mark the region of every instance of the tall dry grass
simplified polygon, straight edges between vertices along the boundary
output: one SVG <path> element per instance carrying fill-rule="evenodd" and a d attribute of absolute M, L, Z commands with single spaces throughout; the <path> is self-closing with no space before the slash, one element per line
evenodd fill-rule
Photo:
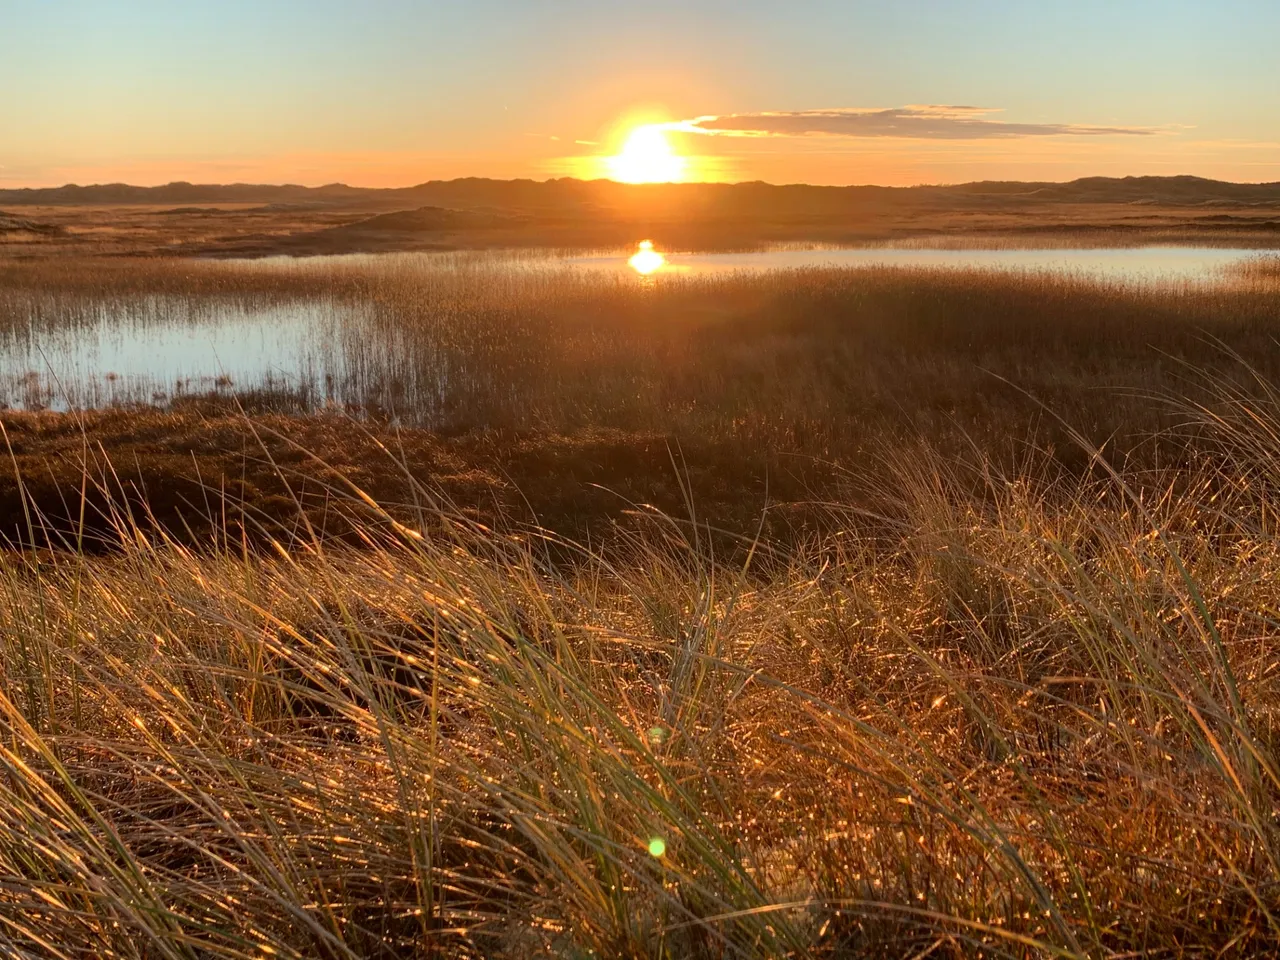
<path fill-rule="evenodd" d="M 1277 762 L 1280 541 L 1275 519 L 1280 396 L 1243 378 L 1212 383 L 1178 412 L 1214 454 L 1160 473 L 1125 473 L 1083 440 L 1096 469 L 1073 480 L 1029 456 L 1016 474 L 975 450 L 965 462 L 896 441 L 879 450 L 886 482 L 856 510 L 833 503 L 828 536 L 786 551 L 760 541 L 732 566 L 718 556 L 691 503 L 688 520 L 652 515 L 609 548 L 554 543 L 535 530 L 493 531 L 438 507 L 423 486 L 418 520 L 394 519 L 350 488 L 333 496 L 364 531 L 359 548 L 313 540 L 288 552 L 186 548 L 122 507 L 116 518 L 125 549 L 103 558 L 68 552 L 7 554 L 0 566 L 0 943 L 10 956 L 239 957 L 569 956 L 696 957 L 1271 955 L 1280 945 L 1280 767 Z"/>

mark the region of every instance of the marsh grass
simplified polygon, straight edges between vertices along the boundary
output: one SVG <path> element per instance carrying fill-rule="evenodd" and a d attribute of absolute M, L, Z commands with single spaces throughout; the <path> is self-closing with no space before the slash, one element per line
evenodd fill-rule
<path fill-rule="evenodd" d="M 1280 558 L 1273 504 L 1280 408 L 1266 383 L 1212 382 L 1213 402 L 1178 405 L 1199 449 L 1212 440 L 1216 456 L 1165 474 L 1123 472 L 1079 436 L 1097 470 L 1072 479 L 1030 455 L 1015 476 L 976 449 L 962 462 L 920 444 L 884 446 L 875 536 L 856 533 L 868 507 L 831 503 L 827 534 L 804 547 L 758 543 L 732 564 L 718 554 L 692 503 L 683 521 L 644 509 L 628 536 L 603 548 L 565 543 L 538 529 L 492 529 L 440 505 L 435 490 L 417 485 L 417 515 L 389 514 L 339 475 L 330 494 L 362 534 L 359 546 L 293 537 L 291 550 L 251 550 L 234 539 L 195 551 L 120 503 L 120 551 L 101 558 L 70 550 L 7 554 L 0 566 L 0 764 L 0 941 L 13 956 L 631 956 L 636 957 L 1268 955 L 1280 944 L 1276 628 Z"/>
<path fill-rule="evenodd" d="M 891 426 L 936 438 L 942 433 L 1022 435 L 1036 414 L 1022 393 L 1048 404 L 1099 444 L 1115 436 L 1148 437 L 1164 426 L 1123 395 L 1167 390 L 1181 360 L 1214 365 L 1216 340 L 1272 376 L 1277 373 L 1271 342 L 1279 296 L 1262 257 L 1228 284 L 1140 285 L 1050 274 L 924 269 L 795 270 L 757 276 L 670 278 L 651 283 L 465 254 L 393 255 L 281 261 L 30 261 L 0 266 L 0 321 L 12 348 L 89 335 L 109 315 L 112 329 L 133 330 L 145 345 L 149 329 L 196 329 L 220 316 L 259 317 L 268 329 L 315 312 L 327 319 L 295 356 L 258 358 L 233 373 L 232 391 L 292 394 L 294 406 L 332 407 L 449 433 L 501 430 L 566 434 L 600 427 L 686 438 L 720 437 L 785 453 L 839 459 L 857 454 L 871 435 Z M 93 384 L 70 399 L 84 403 L 164 399 L 200 392 L 199 385 L 174 385 L 161 375 L 154 384 Z M 39 359 L 9 372 L 11 404 L 30 395 L 37 406 L 60 392 Z M 68 379 L 102 377 L 111 371 L 76 370 Z"/>

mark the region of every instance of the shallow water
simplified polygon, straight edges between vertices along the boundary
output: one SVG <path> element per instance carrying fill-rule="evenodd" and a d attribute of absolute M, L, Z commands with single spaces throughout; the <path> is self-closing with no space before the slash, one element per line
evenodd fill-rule
<path fill-rule="evenodd" d="M 323 400 L 334 399 L 348 371 L 346 351 L 331 349 L 345 331 L 360 324 L 357 312 L 322 301 L 259 306 L 230 303 L 202 304 L 181 298 L 152 296 L 126 303 L 101 304 L 79 316 L 73 326 L 17 330 L 0 340 L 0 403 L 22 409 L 93 408 L 128 402 L 150 402 L 163 405 L 184 396 L 252 390 L 296 390 L 303 386 Z"/>
<path fill-rule="evenodd" d="M 393 324 L 376 322 L 373 310 L 349 302 L 300 296 L 262 303 L 233 298 L 203 300 L 150 295 L 98 302 L 86 297 L 70 311 L 32 305 L 29 321 L 0 334 L 0 405 L 23 409 L 88 408 L 139 402 L 167 405 L 184 396 L 259 392 L 289 394 L 305 407 L 339 406 L 358 409 L 413 410 L 428 423 L 434 411 L 448 405 L 462 378 L 488 377 L 486 370 L 421 345 L 412 357 Z M 238 269 L 320 275 L 325 269 L 364 270 L 444 277 L 453 290 L 507 285 L 517 301 L 530 277 L 607 277 L 611 282 L 649 284 L 665 279 L 810 268 L 902 267 L 1062 273 L 1114 283 L 1195 285 L 1227 282 L 1232 267 L 1260 255 L 1258 250 L 1197 247 L 1066 249 L 930 249 L 885 247 L 849 249 L 796 249 L 741 253 L 669 253 L 641 258 L 645 275 L 631 266 L 632 251 L 591 256 L 555 256 L 533 252 L 438 254 L 374 254 L 302 259 L 274 258 L 242 262 Z"/>

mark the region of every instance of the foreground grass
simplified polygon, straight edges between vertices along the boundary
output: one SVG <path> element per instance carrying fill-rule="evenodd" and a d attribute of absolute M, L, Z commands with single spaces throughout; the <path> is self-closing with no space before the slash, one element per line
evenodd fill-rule
<path fill-rule="evenodd" d="M 1197 424 L 1195 456 L 1165 473 L 1112 473 L 1103 458 L 1083 480 L 1031 464 L 1014 475 L 978 452 L 962 467 L 917 444 L 888 446 L 879 475 L 889 479 L 854 511 L 833 504 L 824 537 L 782 550 L 760 541 L 732 565 L 718 558 L 703 528 L 653 512 L 601 550 L 528 531 L 498 532 L 433 504 L 434 491 L 417 488 L 417 513 L 386 512 L 335 480 L 332 502 L 364 540 L 357 547 L 294 535 L 289 550 L 183 546 L 117 503 L 120 552 L 95 558 L 73 551 L 9 554 L 0 567 L 0 944 L 14 956 L 250 957 L 551 956 L 642 957 L 1268 955 L 1280 946 L 1280 777 L 1276 646 L 1280 549 L 1273 504 L 1280 468 L 1276 396 L 1222 385 L 1212 403 L 1182 413 Z"/>

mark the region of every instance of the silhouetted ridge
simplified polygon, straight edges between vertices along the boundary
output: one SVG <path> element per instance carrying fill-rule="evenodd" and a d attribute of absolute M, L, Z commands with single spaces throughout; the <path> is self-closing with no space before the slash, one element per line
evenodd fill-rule
<path fill-rule="evenodd" d="M 778 185 L 756 182 L 729 184 L 621 184 L 603 180 L 584 181 L 567 178 L 543 181 L 472 178 L 428 182 L 404 188 L 362 188 L 336 183 L 314 188 L 291 184 L 196 184 L 180 181 L 152 188 L 118 183 L 0 190 L 0 204 L 127 204 L 298 203 L 315 204 L 360 202 L 371 206 L 466 209 L 580 212 L 598 206 L 615 208 L 638 204 L 693 208 L 741 215 L 831 213 L 835 210 L 926 203 L 970 204 L 1017 199 L 1029 202 L 1083 203 L 1280 204 L 1280 183 L 1233 183 L 1192 176 L 1140 176 L 1119 178 L 1087 177 L 1066 183 L 985 181 L 954 185 L 907 187 Z"/>

